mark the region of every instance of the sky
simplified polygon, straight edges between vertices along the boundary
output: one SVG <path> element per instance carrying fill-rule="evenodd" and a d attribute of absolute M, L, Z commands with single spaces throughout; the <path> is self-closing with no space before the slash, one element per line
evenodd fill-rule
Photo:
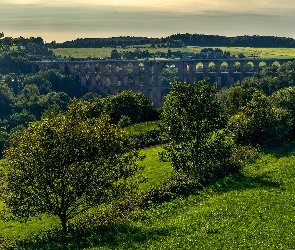
<path fill-rule="evenodd" d="M 190 33 L 232 36 L 245 35 L 265 35 L 291 37 L 295 37 L 295 0 L 289 0 L 214 0 L 98 0 L 0 0 L 0 32 L 9 37 L 41 37 L 47 42 L 55 41 L 60 42 L 68 41 L 80 38 L 91 38 L 121 36 L 132 36 L 163 37 L 177 33 Z"/>

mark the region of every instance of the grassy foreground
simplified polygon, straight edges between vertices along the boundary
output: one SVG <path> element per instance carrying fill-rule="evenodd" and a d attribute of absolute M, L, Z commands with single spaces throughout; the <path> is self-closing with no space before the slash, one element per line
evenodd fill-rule
<path fill-rule="evenodd" d="M 243 53 L 244 55 L 248 57 L 255 54 L 257 56 L 261 58 L 282 58 L 295 57 L 295 48 L 264 48 L 242 47 L 219 47 L 223 51 L 229 51 L 233 55 L 237 57 L 239 53 Z M 111 56 L 111 52 L 114 48 L 58 48 L 56 49 L 52 49 L 53 53 L 57 56 L 59 55 L 68 57 L 81 58 L 103 58 Z M 196 53 L 200 53 L 203 47 L 195 46 L 189 46 L 185 48 L 171 48 L 171 51 L 192 52 Z M 166 52 L 167 54 L 168 48 L 154 48 L 146 47 L 140 49 L 143 51 L 148 49 L 150 53 L 154 53 L 158 51 Z M 121 49 L 123 48 L 116 48 L 120 52 L 129 51 L 133 51 L 136 49 L 131 47 L 132 48 Z M 212 47 L 213 49 L 216 47 Z"/>
<path fill-rule="evenodd" d="M 294 233 L 295 227 L 294 223 L 295 217 L 295 142 L 282 147 L 275 151 L 260 154 L 260 159 L 246 167 L 241 174 L 232 175 L 208 187 L 198 194 L 173 201 L 151 209 L 136 212 L 128 220 L 117 227 L 109 234 L 104 233 L 96 238 L 96 246 L 89 249 L 295 249 Z"/>
<path fill-rule="evenodd" d="M 90 235 L 74 239 L 62 244 L 44 241 L 38 239 L 24 249 L 150 249 L 295 249 L 294 237 L 295 231 L 295 143 L 293 142 L 274 151 L 261 153 L 257 161 L 249 165 L 239 174 L 231 175 L 204 189 L 200 193 L 165 203 L 159 206 L 144 210 L 139 210 L 130 215 L 126 220 L 113 225 L 102 227 L 97 227 Z M 150 163 L 146 162 L 148 174 L 152 185 L 161 181 L 169 175 L 169 167 L 150 159 Z M 154 158 L 159 148 L 152 148 L 145 151 L 147 156 L 146 161 L 148 161 L 148 157 Z M 19 230 L 24 230 L 11 225 L 9 226 L 15 229 L 10 231 L 12 237 L 20 234 Z M 5 227 L 6 223 L 0 222 L 0 237 Z M 16 245 L 17 249 L 23 249 Z"/>

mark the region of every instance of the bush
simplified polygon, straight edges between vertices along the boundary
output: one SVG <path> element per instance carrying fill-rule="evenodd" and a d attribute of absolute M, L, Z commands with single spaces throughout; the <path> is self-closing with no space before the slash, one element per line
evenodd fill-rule
<path fill-rule="evenodd" d="M 140 149 L 144 148 L 158 145 L 164 143 L 164 142 L 161 136 L 161 131 L 156 129 L 153 129 L 148 131 L 142 132 L 144 133 L 130 135 L 131 138 L 135 141 L 137 150 L 138 149 Z"/>
<path fill-rule="evenodd" d="M 234 170 L 235 166 L 231 161 L 231 156 L 234 145 L 230 139 L 226 137 L 225 132 L 219 130 L 222 125 L 222 117 L 221 106 L 216 96 L 217 91 L 216 86 L 209 86 L 209 79 L 191 84 L 184 84 L 176 82 L 172 83 L 172 88 L 165 101 L 162 114 L 162 126 L 163 136 L 168 142 L 164 147 L 164 151 L 160 153 L 162 160 L 167 160 L 171 162 L 172 167 L 177 174 L 189 176 L 202 182 L 206 182 L 224 173 L 228 173 Z"/>
<path fill-rule="evenodd" d="M 268 99 L 264 94 L 260 93 L 255 93 L 251 101 L 247 103 L 247 105 L 236 115 L 231 117 L 228 124 L 228 129 L 233 135 L 236 142 L 242 145 L 263 146 L 278 146 L 284 143 L 289 138 L 292 127 L 293 122 L 292 115 L 285 109 L 275 107 L 270 103 Z"/>
<path fill-rule="evenodd" d="M 123 116 L 127 116 L 131 119 L 132 124 L 146 121 L 150 121 L 158 119 L 158 113 L 154 110 L 152 102 L 142 93 L 134 93 L 131 91 L 124 91 L 119 94 L 114 96 L 107 97 L 105 100 L 104 111 L 109 114 L 113 123 L 118 123 Z"/>

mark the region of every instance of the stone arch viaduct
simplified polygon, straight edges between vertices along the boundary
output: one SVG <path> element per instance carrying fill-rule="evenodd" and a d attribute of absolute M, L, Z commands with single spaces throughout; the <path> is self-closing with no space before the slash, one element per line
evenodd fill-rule
<path fill-rule="evenodd" d="M 283 64 L 288 61 L 295 61 L 295 58 L 289 59 L 262 59 L 256 58 L 252 59 L 246 58 L 244 59 L 224 59 L 170 60 L 94 60 L 68 61 L 32 61 L 34 71 L 43 70 L 52 67 L 58 68 L 64 72 L 70 73 L 78 79 L 83 87 L 87 87 L 90 92 L 95 92 L 102 96 L 119 93 L 125 90 L 131 90 L 135 92 L 143 92 L 153 102 L 155 107 L 162 107 L 165 95 L 170 91 L 170 86 L 169 82 L 173 80 L 190 83 L 203 79 L 208 78 L 217 83 L 221 87 L 232 86 L 236 80 L 242 80 L 248 76 L 254 75 L 263 65 L 270 66 L 275 63 Z"/>

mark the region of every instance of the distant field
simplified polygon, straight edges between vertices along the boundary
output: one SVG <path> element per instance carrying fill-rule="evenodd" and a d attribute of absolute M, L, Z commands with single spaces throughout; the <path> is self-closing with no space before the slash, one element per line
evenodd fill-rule
<path fill-rule="evenodd" d="M 223 51 L 229 51 L 233 55 L 238 56 L 239 53 L 243 53 L 244 55 L 248 57 L 254 54 L 262 58 L 282 58 L 295 57 L 295 48 L 263 48 L 241 47 L 218 47 Z M 57 49 L 52 49 L 53 53 L 57 56 L 59 55 L 67 57 L 82 58 L 89 58 L 87 57 L 95 58 L 99 58 L 110 57 L 113 48 L 59 48 Z M 171 48 L 171 51 L 175 51 L 190 52 L 199 53 L 203 47 L 193 46 L 189 46 L 186 48 Z M 142 47 L 141 50 L 149 50 L 149 52 L 153 53 L 158 51 L 167 52 L 168 48 L 158 48 Z M 125 49 L 117 48 L 118 51 L 133 51 L 136 49 L 131 47 Z"/>

